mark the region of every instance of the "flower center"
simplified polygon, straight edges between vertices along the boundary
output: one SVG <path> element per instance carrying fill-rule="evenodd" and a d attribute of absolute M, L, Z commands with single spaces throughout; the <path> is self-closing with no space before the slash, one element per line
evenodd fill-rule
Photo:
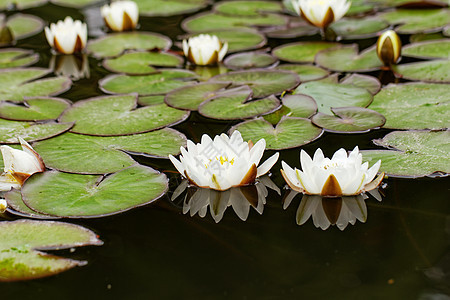
<path fill-rule="evenodd" d="M 234 164 L 235 158 L 230 159 L 226 156 L 219 155 L 221 156 L 216 156 L 215 159 L 209 159 L 209 160 L 206 164 L 205 162 L 205 167 L 207 168 L 211 166 L 224 166 L 226 167 Z"/>

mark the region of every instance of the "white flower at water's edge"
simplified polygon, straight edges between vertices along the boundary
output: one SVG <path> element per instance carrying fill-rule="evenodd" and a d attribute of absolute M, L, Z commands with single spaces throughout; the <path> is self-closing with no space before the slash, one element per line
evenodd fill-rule
<path fill-rule="evenodd" d="M 200 35 L 192 37 L 187 40 L 183 40 L 183 51 L 186 58 L 192 63 L 198 65 L 210 65 L 215 64 L 222 61 L 228 50 L 228 43 L 223 43 L 219 40 L 217 36 L 213 35 L 205 34 L 200 34 Z"/>
<path fill-rule="evenodd" d="M 67 16 L 63 21 L 59 20 L 56 24 L 54 23 L 50 24 L 50 27 L 45 27 L 45 34 L 48 42 L 50 46 L 58 52 L 65 54 L 71 54 L 75 53 L 80 52 L 85 48 L 87 41 L 87 25 L 78 20 L 74 21 L 71 17 Z"/>
<path fill-rule="evenodd" d="M 266 144 L 265 140 L 261 139 L 254 145 L 250 142 L 244 142 L 239 131 L 234 131 L 230 137 L 224 134 L 218 135 L 212 140 L 208 135 L 204 134 L 201 139 L 201 143 L 195 144 L 189 140 L 187 142 L 187 150 L 181 146 L 181 152 L 180 161 L 171 155 L 168 156 L 177 170 L 193 184 L 199 187 L 223 191 L 233 187 L 242 186 L 254 183 L 256 178 L 267 173 L 278 159 L 280 153 L 276 153 L 258 167 L 257 167 L 262 157 Z"/>
<path fill-rule="evenodd" d="M 291 0 L 293 8 L 294 8 L 298 15 L 302 15 L 305 19 L 307 21 L 313 25 L 320 28 L 327 28 L 330 24 L 339 20 L 344 16 L 351 6 L 351 2 L 346 0 Z"/>
<path fill-rule="evenodd" d="M 0 191 L 10 191 L 12 188 L 19 189 L 27 178 L 33 174 L 38 172 L 42 172 L 45 170 L 45 166 L 41 158 L 26 141 L 19 137 L 19 140 L 23 150 L 14 149 L 8 146 L 0 146 L 4 164 L 4 172 L 0 176 Z"/>
<path fill-rule="evenodd" d="M 291 189 L 305 194 L 314 195 L 319 195 L 329 197 L 335 197 L 344 195 L 356 195 L 376 188 L 381 182 L 384 177 L 384 172 L 376 179 L 374 179 L 381 165 L 381 161 L 376 162 L 369 170 L 368 166 L 368 162 L 362 163 L 362 155 L 356 146 L 353 151 L 347 156 L 347 152 L 342 148 L 335 152 L 332 159 L 326 158 L 320 148 L 316 150 L 313 159 L 303 150 L 301 151 L 300 158 L 302 170 L 293 169 L 283 161 L 281 173 Z"/>
<path fill-rule="evenodd" d="M 108 28 L 109 28 L 113 31 L 120 32 L 134 29 L 137 25 L 139 17 L 139 12 L 138 7 L 136 3 L 132 1 L 117 1 L 112 3 L 109 5 L 104 5 L 101 9 L 101 14 Z"/>

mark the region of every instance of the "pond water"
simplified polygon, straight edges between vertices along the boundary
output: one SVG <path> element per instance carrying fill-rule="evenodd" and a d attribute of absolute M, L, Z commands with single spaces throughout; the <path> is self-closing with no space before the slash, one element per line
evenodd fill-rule
<path fill-rule="evenodd" d="M 116 215 L 103 218 L 62 220 L 89 228 L 98 234 L 104 245 L 83 247 L 72 250 L 50 251 L 57 255 L 87 261 L 87 266 L 78 267 L 51 277 L 22 282 L 0 283 L 0 293 L 4 299 L 120 299 L 300 299 L 450 299 L 450 226 L 449 177 L 408 179 L 391 177 L 384 180 L 382 202 L 371 196 L 363 201 L 367 207 L 367 219 L 364 223 L 359 221 L 340 231 L 336 225 L 324 230 L 315 227 L 311 219 L 301 226 L 296 224 L 296 216 L 302 197 L 298 194 L 287 207 L 282 207 L 288 191 L 279 171 L 282 159 L 292 166 L 299 166 L 299 148 L 280 151 L 280 159 L 272 169 L 271 179 L 281 190 L 281 195 L 269 188 L 262 214 L 251 208 L 246 221 L 241 220 L 230 206 L 226 209 L 220 222 L 215 222 L 209 210 L 204 217 L 183 214 L 184 195 L 172 201 L 171 196 L 182 180 L 169 160 L 137 156 L 132 156 L 136 161 L 165 173 L 169 178 L 169 192 L 156 202 Z M 372 140 L 381 138 L 393 130 L 379 129 L 368 133 L 354 134 L 325 133 L 313 142 L 301 147 L 311 155 L 319 146 L 328 157 L 340 148 L 381 149 L 373 144 Z M 193 111 L 187 121 L 172 127 L 198 143 L 202 133 L 214 135 L 226 132 L 237 122 L 211 120 Z M 98 87 L 98 80 L 109 74 L 101 65 L 101 61 L 91 57 L 89 61 L 90 77 L 74 82 L 70 90 L 58 96 L 75 101 L 103 94 Z M 187 15 L 168 17 L 141 17 L 139 30 L 163 33 L 176 42 L 178 36 L 184 33 L 179 24 Z M 48 4 L 23 11 L 54 23 L 68 14 L 78 19 L 84 17 L 79 10 Z M 35 36 L 19 41 L 15 47 L 33 49 L 40 54 L 40 61 L 33 66 L 48 67 L 51 55 L 42 32 Z M 319 40 L 317 36 L 287 39 L 270 39 L 267 45 L 273 48 L 283 43 L 305 40 Z M 363 47 L 374 44 L 376 38 L 360 41 Z M 275 152 L 266 151 L 263 160 Z M 377 71 L 368 74 L 378 77 L 381 73 Z M 21 219 L 8 214 L 8 220 Z M 383 79 L 385 84 L 396 79 Z"/>

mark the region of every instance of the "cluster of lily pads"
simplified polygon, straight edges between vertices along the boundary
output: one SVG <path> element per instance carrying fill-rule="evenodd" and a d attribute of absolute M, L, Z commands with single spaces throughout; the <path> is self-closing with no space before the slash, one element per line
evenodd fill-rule
<path fill-rule="evenodd" d="M 323 229 L 334 223 L 341 229 L 367 217 L 362 193 L 378 186 L 384 175 L 372 181 L 378 171 L 390 176 L 415 177 L 450 173 L 450 82 L 449 63 L 450 11 L 444 1 L 384 0 L 335 1 L 339 6 L 314 7 L 316 1 L 221 1 L 213 4 L 210 11 L 194 14 L 211 4 L 206 0 L 148 0 L 113 2 L 109 7 L 96 0 L 73 1 L 59 0 L 0 0 L 0 9 L 20 10 L 51 3 L 63 6 L 74 6 L 105 20 L 105 25 L 80 22 L 69 17 L 45 28 L 45 38 L 54 49 L 49 68 L 32 67 L 41 57 L 32 49 L 11 48 L 11 43 L 44 31 L 45 23 L 40 17 L 19 13 L 3 15 L 2 40 L 7 48 L 0 50 L 0 143 L 17 148 L 19 137 L 31 144 L 47 168 L 28 175 L 22 187 L 4 193 L 9 213 L 40 219 L 103 217 L 153 202 L 168 192 L 168 179 L 164 173 L 136 162 L 133 155 L 171 160 L 186 180 L 173 194 L 174 200 L 189 184 L 204 188 L 185 195 L 182 212 L 205 216 L 209 206 L 213 219 L 219 221 L 230 204 L 241 219 L 246 219 L 251 205 L 261 214 L 269 188 L 280 191 L 265 175 L 276 162 L 278 153 L 258 167 L 264 150 L 281 150 L 300 147 L 317 139 L 325 132 L 352 134 L 385 128 L 394 130 L 374 144 L 388 149 L 353 151 L 349 156 L 340 149 L 330 161 L 318 150 L 313 158 L 302 152 L 302 170 L 293 169 L 284 162 L 282 173 L 291 189 L 307 194 L 299 207 L 297 223 L 302 224 L 312 215 L 321 216 L 314 223 Z M 0 222 L 0 242 L 0 261 L 1 279 L 12 280 L 47 276 L 83 263 L 76 261 L 41 255 L 35 250 L 101 244 L 94 233 L 78 226 L 63 223 L 18 220 L 14 222 Z M 197 145 L 172 126 L 187 122 L 192 115 L 228 122 L 230 131 L 213 139 L 205 135 Z M 109 74 L 97 82 L 104 95 L 79 100 L 55 97 L 73 89 L 73 82 L 90 78 L 89 58 L 97 60 Z M 167 16 L 192 13 L 180 23 L 186 33 L 174 40 L 160 33 L 144 31 L 138 24 L 138 17 Z M 324 206 L 337 201 L 342 209 L 342 217 L 324 218 Z M 390 32 L 376 46 L 376 38 L 387 29 L 394 29 L 404 43 L 400 62 L 400 40 Z M 10 180 L 17 180 L 19 173 L 0 161 L 0 166 Z M 379 81 L 394 75 L 396 83 L 384 85 Z M 268 39 L 277 39 L 282 46 L 269 48 Z M 339 197 L 328 203 L 315 195 Z M 27 248 L 17 252 L 16 240 L 21 240 Z M 88 39 L 91 30 L 102 34 Z M 349 44 L 346 40 L 361 40 L 361 44 Z M 23 232 L 40 232 L 30 237 Z M 417 10 L 416 5 L 432 7 Z M 207 154 L 211 149 L 218 153 Z M 175 158 L 181 152 L 180 161 Z"/>

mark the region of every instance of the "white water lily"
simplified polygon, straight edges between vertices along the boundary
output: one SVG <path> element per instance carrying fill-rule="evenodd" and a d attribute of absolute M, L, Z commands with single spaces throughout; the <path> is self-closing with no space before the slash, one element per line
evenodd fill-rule
<path fill-rule="evenodd" d="M 177 170 L 193 184 L 199 187 L 208 188 L 223 191 L 233 187 L 242 186 L 254 183 L 256 178 L 267 173 L 278 159 L 280 153 L 276 153 L 265 161 L 264 163 L 257 167 L 265 149 L 266 143 L 264 139 L 259 140 L 254 146 L 251 142 L 244 142 L 242 137 L 239 131 L 234 131 L 230 138 L 226 134 L 216 135 L 213 141 L 208 135 L 204 134 L 201 139 L 201 143 L 195 144 L 189 140 L 187 142 L 187 150 L 181 146 L 181 152 L 180 161 L 171 155 L 168 156 Z"/>
<path fill-rule="evenodd" d="M 48 42 L 51 47 L 57 51 L 64 54 L 71 54 L 75 53 L 80 52 L 85 48 L 87 40 L 87 28 L 86 24 L 78 20 L 74 21 L 71 17 L 67 16 L 63 21 L 59 20 L 56 24 L 54 23 L 50 24 L 50 27 L 45 27 L 45 34 Z"/>
<path fill-rule="evenodd" d="M 213 35 L 205 34 L 200 34 L 200 35 L 192 37 L 187 40 L 183 40 L 183 50 L 184 54 L 190 62 L 199 65 L 208 65 L 215 64 L 222 61 L 228 50 L 228 43 L 221 43 L 217 36 Z"/>
<path fill-rule="evenodd" d="M 289 186 L 293 190 L 307 194 L 334 197 L 345 195 L 356 195 L 376 188 L 381 182 L 384 177 L 384 172 L 376 179 L 374 179 L 381 165 L 381 161 L 376 162 L 369 170 L 368 166 L 368 162 L 362 163 L 362 155 L 356 146 L 353 151 L 347 157 L 347 152 L 342 148 L 335 152 L 331 159 L 324 157 L 322 150 L 320 148 L 316 150 L 313 159 L 303 150 L 301 151 L 300 158 L 302 170 L 293 169 L 283 161 L 281 173 Z"/>
<path fill-rule="evenodd" d="M 106 25 L 113 31 L 121 32 L 134 29 L 137 25 L 139 17 L 138 7 L 136 3 L 132 1 L 117 1 L 112 3 L 109 5 L 104 5 L 101 9 L 101 14 L 104 20 Z"/>
<path fill-rule="evenodd" d="M 25 180 L 34 173 L 45 171 L 45 166 L 41 158 L 26 141 L 19 137 L 19 140 L 23 150 L 14 149 L 8 146 L 0 146 L 0 149 L 3 157 L 4 167 L 4 172 L 0 176 L 0 191 L 8 191 L 13 188 L 17 189 L 21 187 Z"/>
<path fill-rule="evenodd" d="M 296 11 L 298 15 L 302 15 L 305 19 L 307 21 L 313 25 L 320 28 L 327 28 L 331 23 L 340 20 L 344 16 L 351 6 L 351 2 L 346 0 L 292 0 L 292 6 Z"/>

